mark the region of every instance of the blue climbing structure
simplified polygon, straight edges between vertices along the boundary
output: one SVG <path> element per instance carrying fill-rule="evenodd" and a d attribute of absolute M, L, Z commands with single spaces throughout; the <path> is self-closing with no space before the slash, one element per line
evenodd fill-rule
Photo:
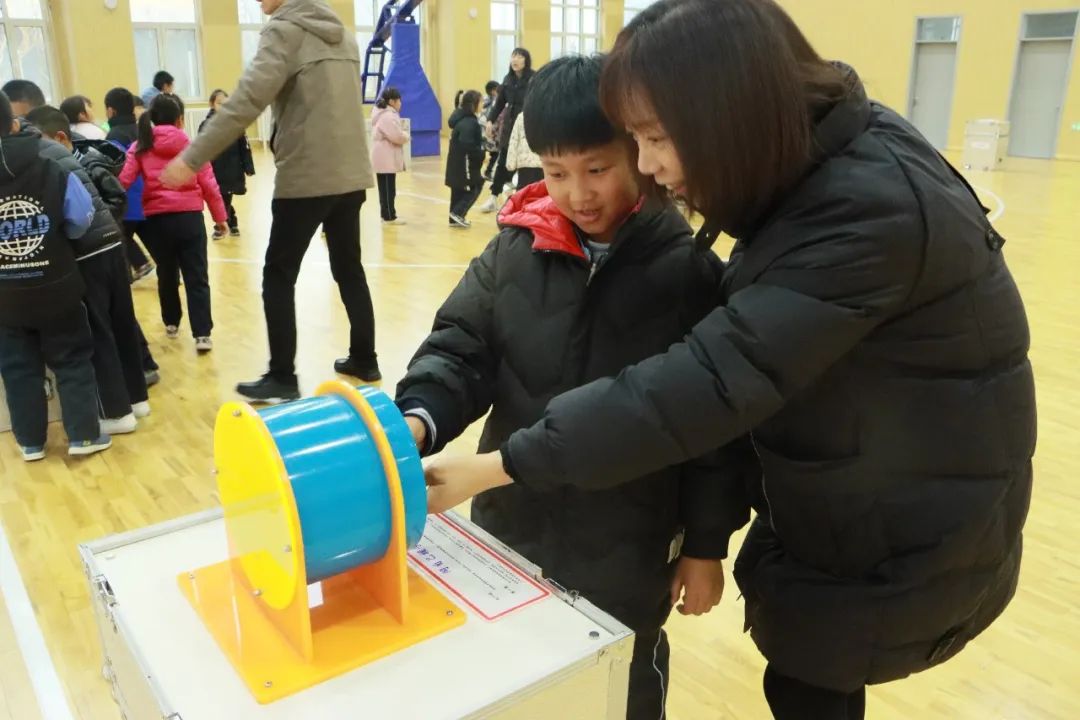
<path fill-rule="evenodd" d="M 365 104 L 373 104 L 385 86 L 397 87 L 402 96 L 402 117 L 410 119 L 412 157 L 440 155 L 439 133 L 442 125 L 441 107 L 420 63 L 420 29 L 412 14 L 423 0 L 391 0 L 382 7 L 375 32 L 367 47 L 362 76 Z"/>

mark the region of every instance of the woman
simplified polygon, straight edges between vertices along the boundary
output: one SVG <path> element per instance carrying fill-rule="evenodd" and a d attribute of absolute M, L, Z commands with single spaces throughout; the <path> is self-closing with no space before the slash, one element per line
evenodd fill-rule
<path fill-rule="evenodd" d="M 510 181 L 512 174 L 506 169 L 506 154 L 514 124 L 524 105 L 529 82 L 533 74 L 531 55 L 528 50 L 519 47 L 514 49 L 511 56 L 510 68 L 502 83 L 498 96 L 488 115 L 488 120 L 493 123 L 498 122 L 500 126 L 498 146 L 500 154 L 491 187 L 492 195 L 480 208 L 481 212 L 488 213 L 495 211 L 505 184 Z"/>
<path fill-rule="evenodd" d="M 228 214 L 228 234 L 237 238 L 240 234 L 237 215 L 233 205 L 233 196 L 238 195 L 245 195 L 247 191 L 246 178 L 254 175 L 255 171 L 250 144 L 245 132 L 232 144 L 227 147 L 212 163 L 214 174 L 219 186 Z M 199 127 L 200 134 L 229 97 L 227 92 L 218 88 L 211 95 L 209 101 L 210 111 Z M 222 232 L 215 230 L 213 240 L 219 240 L 225 236 Z"/>
<path fill-rule="evenodd" d="M 898 679 L 948 660 L 994 621 L 1015 593 L 1031 482 L 1036 420 L 1027 323 L 1020 296 L 1002 257 L 1002 243 L 967 184 L 904 119 L 868 98 L 853 69 L 824 62 L 774 0 L 663 0 L 643 12 L 622 31 L 604 72 L 604 100 L 616 123 L 631 128 L 639 149 L 639 168 L 706 218 L 703 243 L 722 231 L 738 239 L 722 281 L 723 303 L 667 353 L 556 398 L 541 423 L 513 435 L 501 453 L 435 461 L 428 469 L 431 510 L 438 511 L 485 489 L 516 481 L 534 489 L 591 488 L 598 477 L 629 479 L 750 435 L 764 475 L 755 519 L 735 565 L 735 577 L 746 601 L 746 624 L 768 663 L 764 692 L 776 718 L 863 718 L 866 685 Z"/>

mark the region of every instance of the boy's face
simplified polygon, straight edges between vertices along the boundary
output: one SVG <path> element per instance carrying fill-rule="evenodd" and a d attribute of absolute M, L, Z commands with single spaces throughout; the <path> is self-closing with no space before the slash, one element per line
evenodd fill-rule
<path fill-rule="evenodd" d="M 30 111 L 34 109 L 29 102 L 23 101 L 12 101 L 11 104 L 12 110 L 16 118 L 25 117 Z"/>
<path fill-rule="evenodd" d="M 611 242 L 619 228 L 638 200 L 639 188 L 632 167 L 628 149 L 623 142 L 616 140 L 604 145 L 558 155 L 546 154 L 541 156 L 548 193 L 559 210 L 592 239 L 599 242 Z"/>

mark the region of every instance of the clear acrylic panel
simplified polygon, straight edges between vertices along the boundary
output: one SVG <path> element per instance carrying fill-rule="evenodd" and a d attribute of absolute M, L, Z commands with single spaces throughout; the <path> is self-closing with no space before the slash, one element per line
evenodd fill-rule
<path fill-rule="evenodd" d="M 599 10 L 592 10 L 586 9 L 582 11 L 583 19 L 583 32 L 588 35 L 597 35 Z"/>
<path fill-rule="evenodd" d="M 1025 31 L 1025 39 L 1073 38 L 1077 23 L 1078 11 L 1038 14 L 1030 14 L 1026 16 Z"/>
<path fill-rule="evenodd" d="M 132 21 L 148 23 L 196 23 L 197 18 L 195 0 L 130 0 Z"/>
<path fill-rule="evenodd" d="M 494 52 L 491 78 L 500 82 L 509 70 L 510 56 L 517 45 L 515 35 L 502 33 L 494 35 Z"/>
<path fill-rule="evenodd" d="M 161 62 L 159 56 L 157 40 L 157 30 L 139 28 L 134 30 L 134 40 L 139 92 L 151 86 L 154 74 L 161 69 Z"/>
<path fill-rule="evenodd" d="M 491 30 L 496 31 L 516 31 L 516 8 L 514 4 L 502 2 L 491 2 Z"/>
<path fill-rule="evenodd" d="M 375 0 L 354 0 L 355 23 L 359 27 L 365 27 L 374 28 L 376 21 Z M 367 40 L 362 43 L 366 46 Z"/>
<path fill-rule="evenodd" d="M 41 0 L 7 0 L 8 16 L 15 19 L 30 19 L 39 20 L 44 18 L 41 5 Z"/>
<path fill-rule="evenodd" d="M 581 24 L 580 26 L 581 11 L 577 9 L 568 9 L 565 12 L 565 32 L 575 34 L 580 32 Z"/>
<path fill-rule="evenodd" d="M 941 18 L 920 18 L 918 22 L 917 37 L 918 42 L 955 42 L 959 41 L 960 17 L 943 17 Z"/>
<path fill-rule="evenodd" d="M 260 4 L 255 0 L 237 0 L 239 16 L 239 23 L 242 25 L 258 25 L 264 23 L 267 16 L 262 12 Z"/>
<path fill-rule="evenodd" d="M 562 36 L 552 35 L 550 39 L 550 55 L 552 59 L 558 58 L 563 55 Z"/>
<path fill-rule="evenodd" d="M 563 32 L 563 11 L 561 7 L 551 7 L 551 13 L 550 32 L 555 33 Z"/>
<path fill-rule="evenodd" d="M 164 34 L 164 67 L 176 78 L 174 92 L 182 98 L 200 98 L 203 94 L 200 81 L 198 44 L 195 30 L 165 29 Z"/>
<path fill-rule="evenodd" d="M 14 48 L 22 78 L 33 81 L 42 89 L 47 101 L 52 102 L 56 101 L 52 91 L 52 85 L 48 62 L 43 28 L 37 27 L 17 26 L 13 35 L 15 44 Z"/>

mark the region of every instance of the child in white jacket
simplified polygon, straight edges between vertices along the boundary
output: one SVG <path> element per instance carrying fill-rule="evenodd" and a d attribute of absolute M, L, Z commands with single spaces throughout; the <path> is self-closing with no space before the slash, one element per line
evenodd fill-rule
<path fill-rule="evenodd" d="M 539 156 L 531 150 L 526 139 L 524 121 L 526 113 L 519 113 L 512 130 L 507 150 L 506 166 L 508 171 L 517 173 L 516 188 L 521 189 L 526 186 L 544 180 L 544 174 Z"/>

